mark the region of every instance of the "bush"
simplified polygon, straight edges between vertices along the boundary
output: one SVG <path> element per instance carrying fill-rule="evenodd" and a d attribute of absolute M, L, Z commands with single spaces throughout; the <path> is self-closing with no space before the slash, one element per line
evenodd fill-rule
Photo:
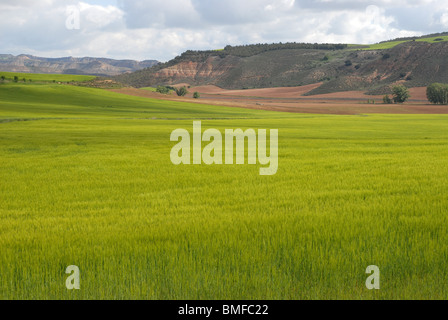
<path fill-rule="evenodd" d="M 18 76 L 14 76 L 14 82 L 18 82 L 19 80 Z"/>
<path fill-rule="evenodd" d="M 448 84 L 447 84 L 434 83 L 427 87 L 427 97 L 430 102 L 436 104 L 440 104 L 447 105 L 448 103 Z"/>
<path fill-rule="evenodd" d="M 156 92 L 163 94 L 168 94 L 170 93 L 170 89 L 168 87 L 164 86 L 159 86 L 156 88 Z"/>
<path fill-rule="evenodd" d="M 397 85 L 392 88 L 393 94 L 393 99 L 395 103 L 403 103 L 407 101 L 410 97 L 409 91 L 405 86 L 401 85 Z"/>
<path fill-rule="evenodd" d="M 393 102 L 393 100 L 388 96 L 390 95 L 385 95 L 383 98 L 383 103 L 386 104 L 392 104 Z"/>
<path fill-rule="evenodd" d="M 1 77 L 2 82 L 3 80 L 4 82 L 6 78 L 3 74 Z"/>
<path fill-rule="evenodd" d="M 347 66 L 352 66 L 352 64 L 351 60 L 347 60 L 346 62 L 345 60 L 345 66 L 346 66 L 349 67 Z"/>
<path fill-rule="evenodd" d="M 185 86 L 177 89 L 176 90 L 176 94 L 179 96 L 184 96 L 189 93 L 188 92 L 188 91 L 186 87 Z"/>
<path fill-rule="evenodd" d="M 200 96 L 199 92 L 194 92 L 193 97 L 195 99 L 199 99 L 200 97 Z"/>

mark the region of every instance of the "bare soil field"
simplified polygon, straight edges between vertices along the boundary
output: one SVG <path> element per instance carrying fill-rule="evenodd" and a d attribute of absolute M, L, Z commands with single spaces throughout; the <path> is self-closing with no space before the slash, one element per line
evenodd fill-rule
<path fill-rule="evenodd" d="M 174 94 L 166 95 L 139 89 L 131 88 L 115 89 L 109 90 L 115 92 L 135 96 L 166 100 L 190 102 L 213 105 L 286 112 L 298 113 L 331 114 L 349 115 L 373 113 L 390 114 L 448 114 L 448 106 L 430 105 L 426 98 L 426 88 L 410 88 L 411 98 L 407 104 L 394 104 L 388 105 L 382 104 L 383 95 L 377 96 L 367 95 L 359 91 L 351 91 L 309 96 L 302 96 L 321 84 L 316 84 L 308 86 L 242 90 L 227 90 L 214 86 L 193 87 L 189 89 L 190 93 L 185 97 L 179 97 Z M 193 99 L 192 94 L 197 91 L 201 93 L 201 99 Z M 375 104 L 367 104 L 368 100 L 375 100 Z"/>
<path fill-rule="evenodd" d="M 323 83 L 318 83 L 310 85 L 297 87 L 288 87 L 268 88 L 258 89 L 236 90 L 227 90 L 211 85 L 207 86 L 203 86 L 191 88 L 192 91 L 197 91 L 204 95 L 212 94 L 217 95 L 235 96 L 244 97 L 251 97 L 274 98 L 298 98 L 302 96 L 306 93 L 320 86 Z"/>

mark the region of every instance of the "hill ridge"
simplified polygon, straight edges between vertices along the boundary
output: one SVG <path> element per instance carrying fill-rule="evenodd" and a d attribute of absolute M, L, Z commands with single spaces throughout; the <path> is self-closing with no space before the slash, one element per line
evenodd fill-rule
<path fill-rule="evenodd" d="M 387 93 L 391 84 L 402 83 L 408 86 L 424 86 L 436 81 L 441 82 L 448 82 L 448 73 L 444 66 L 448 66 L 448 32 L 420 37 L 414 37 L 395 44 L 396 39 L 387 41 L 392 47 L 385 49 L 375 49 L 376 45 L 359 47 L 343 44 L 306 44 L 290 43 L 249 45 L 236 47 L 228 46 L 221 50 L 195 51 L 189 50 L 168 62 L 128 74 L 117 76 L 116 80 L 135 87 L 144 87 L 185 83 L 195 86 L 212 85 L 227 89 L 243 89 L 298 86 L 307 85 L 319 82 L 325 82 L 322 86 L 314 90 L 309 94 L 320 94 L 340 91 L 361 90 L 374 94 Z"/>
<path fill-rule="evenodd" d="M 126 60 L 120 60 L 105 58 L 84 57 L 80 58 L 72 57 L 51 58 L 39 57 L 33 55 L 21 54 L 16 56 L 9 54 L 0 54 L 0 71 L 7 72 L 33 73 L 48 74 L 74 74 L 100 76 L 114 76 L 128 72 L 134 72 L 146 68 L 151 67 L 159 63 L 157 60 L 149 60 L 139 61 L 124 59 Z"/>

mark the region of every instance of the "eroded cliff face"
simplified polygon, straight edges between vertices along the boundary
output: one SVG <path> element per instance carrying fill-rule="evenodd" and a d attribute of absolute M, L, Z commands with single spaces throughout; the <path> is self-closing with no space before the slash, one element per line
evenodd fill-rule
<path fill-rule="evenodd" d="M 222 60 L 220 57 L 214 56 L 215 57 L 210 57 L 204 62 L 185 61 L 158 71 L 151 75 L 151 84 L 162 83 L 174 84 L 179 83 L 199 84 L 219 81 L 219 78 L 226 74 L 230 70 L 237 67 L 238 58 L 232 57 L 228 57 Z"/>

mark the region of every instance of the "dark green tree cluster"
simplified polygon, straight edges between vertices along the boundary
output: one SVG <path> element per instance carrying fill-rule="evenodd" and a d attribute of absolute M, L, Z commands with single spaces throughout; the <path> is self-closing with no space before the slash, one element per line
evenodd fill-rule
<path fill-rule="evenodd" d="M 241 46 L 231 46 L 229 45 L 225 47 L 222 53 L 235 56 L 244 57 L 248 57 L 269 51 L 295 49 L 320 50 L 341 50 L 346 48 L 349 46 L 346 44 L 323 44 L 313 43 L 315 44 L 307 43 L 297 43 L 293 42 L 293 43 L 262 44 L 258 44 Z"/>
<path fill-rule="evenodd" d="M 410 97 L 409 89 L 402 85 L 397 85 L 392 88 L 393 95 L 393 99 L 395 103 L 403 103 L 407 101 Z"/>
<path fill-rule="evenodd" d="M 440 104 L 447 105 L 448 103 L 448 84 L 434 83 L 427 87 L 427 97 L 430 102 L 436 104 Z"/>
<path fill-rule="evenodd" d="M 393 102 L 393 101 L 390 97 L 389 95 L 385 95 L 383 98 L 383 103 L 386 104 L 392 104 Z"/>
<path fill-rule="evenodd" d="M 182 96 L 182 97 L 186 95 L 187 93 L 188 95 L 188 91 L 186 87 L 185 86 L 177 89 L 176 88 L 176 93 L 178 96 Z"/>
<path fill-rule="evenodd" d="M 165 86 L 159 86 L 156 88 L 156 92 L 163 94 L 170 94 L 171 90 L 169 87 Z"/>

